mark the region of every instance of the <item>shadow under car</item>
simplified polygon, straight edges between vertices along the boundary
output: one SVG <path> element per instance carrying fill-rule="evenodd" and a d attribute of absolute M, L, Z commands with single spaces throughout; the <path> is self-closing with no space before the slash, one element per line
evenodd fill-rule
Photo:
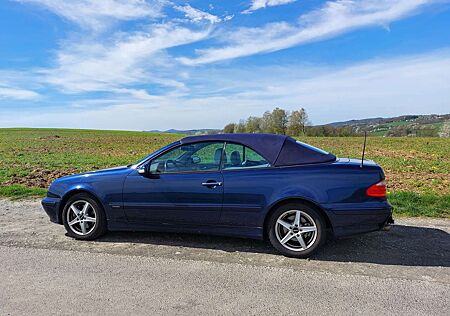
<path fill-rule="evenodd" d="M 439 266 L 450 267 L 450 234 L 440 229 L 399 225 L 393 225 L 390 232 L 375 232 L 343 239 L 330 240 L 314 255 L 309 259 L 323 261 L 373 263 L 387 265 L 422 266 Z M 226 237 L 199 235 L 183 233 L 133 232 L 111 232 L 96 241 L 101 242 L 130 243 L 139 243 L 157 245 L 176 246 L 206 249 L 216 249 L 228 252 L 242 252 L 275 254 L 277 253 L 268 242 L 264 241 Z"/>

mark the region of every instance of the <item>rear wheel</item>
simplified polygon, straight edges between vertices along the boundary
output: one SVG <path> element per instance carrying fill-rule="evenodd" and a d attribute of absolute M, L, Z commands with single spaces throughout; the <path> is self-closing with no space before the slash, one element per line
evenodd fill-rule
<path fill-rule="evenodd" d="M 86 240 L 91 240 L 97 238 L 106 232 L 106 220 L 103 208 L 92 196 L 86 193 L 80 193 L 71 197 L 66 204 L 63 211 L 63 222 L 69 236 L 77 239 Z"/>
<path fill-rule="evenodd" d="M 272 213 L 268 222 L 268 233 L 271 244 L 279 251 L 283 254 L 290 257 L 303 258 L 309 257 L 312 254 L 322 245 L 326 238 L 326 233 L 324 221 L 320 213 L 315 209 L 307 205 L 296 203 L 292 203 L 281 206 Z"/>

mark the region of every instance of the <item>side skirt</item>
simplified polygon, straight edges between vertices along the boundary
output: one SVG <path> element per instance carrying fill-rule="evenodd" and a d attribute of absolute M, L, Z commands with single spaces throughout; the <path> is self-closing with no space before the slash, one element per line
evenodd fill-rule
<path fill-rule="evenodd" d="M 108 221 L 108 230 L 113 231 L 135 231 L 164 232 L 187 233 L 201 234 L 247 238 L 261 240 L 263 239 L 263 227 L 246 227 L 224 226 L 217 225 L 213 226 L 193 225 L 173 224 L 163 223 L 154 224 L 150 223 L 146 223 L 114 221 Z"/>

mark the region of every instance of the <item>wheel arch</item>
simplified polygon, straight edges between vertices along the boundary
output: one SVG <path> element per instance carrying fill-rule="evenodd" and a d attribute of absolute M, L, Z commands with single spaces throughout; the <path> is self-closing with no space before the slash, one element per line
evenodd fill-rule
<path fill-rule="evenodd" d="M 85 193 L 89 195 L 94 199 L 95 199 L 98 204 L 104 208 L 103 204 L 102 204 L 100 199 L 92 192 L 86 189 L 82 188 L 75 188 L 65 193 L 61 200 L 61 201 L 59 205 L 58 216 L 58 220 L 59 224 L 63 224 L 62 218 L 62 214 L 65 206 L 68 200 L 75 195 L 81 193 Z"/>
<path fill-rule="evenodd" d="M 323 218 L 325 222 L 326 228 L 328 230 L 333 231 L 333 227 L 329 218 L 327 214 L 323 208 L 317 203 L 307 199 L 300 197 L 289 197 L 291 198 L 286 198 L 276 202 L 272 205 L 271 205 L 269 210 L 266 214 L 264 218 L 263 229 L 263 238 L 267 240 L 268 234 L 268 227 L 267 229 L 269 219 L 272 214 L 275 210 L 283 205 L 291 203 L 300 203 L 308 206 L 313 208 L 319 212 Z"/>

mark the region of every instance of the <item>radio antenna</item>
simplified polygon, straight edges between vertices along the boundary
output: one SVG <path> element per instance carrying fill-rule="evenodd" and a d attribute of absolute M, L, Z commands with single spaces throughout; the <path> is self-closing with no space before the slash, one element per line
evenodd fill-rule
<path fill-rule="evenodd" d="M 364 161 L 365 155 L 366 146 L 367 138 L 367 131 L 364 131 L 364 142 L 362 155 L 361 164 L 361 166 L 359 167 L 363 168 Z"/>

